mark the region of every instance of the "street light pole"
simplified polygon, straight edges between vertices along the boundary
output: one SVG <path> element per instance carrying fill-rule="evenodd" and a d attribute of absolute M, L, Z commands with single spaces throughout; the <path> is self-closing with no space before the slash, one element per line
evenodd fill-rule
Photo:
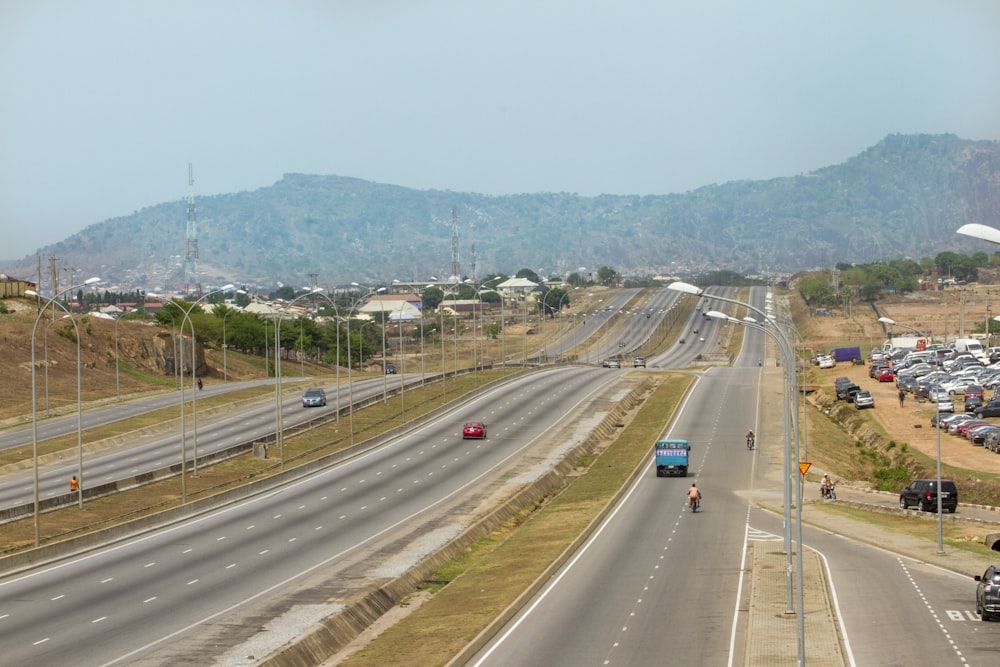
<path fill-rule="evenodd" d="M 40 508 L 38 451 L 37 380 L 35 349 L 35 339 L 37 328 L 42 316 L 51 304 L 57 303 L 59 298 L 70 291 L 101 282 L 100 278 L 92 277 L 81 284 L 72 286 L 52 296 L 38 312 L 32 329 L 31 346 L 32 357 L 31 362 L 32 386 L 32 443 L 33 465 L 33 491 L 35 546 L 40 546 Z M 77 343 L 78 347 L 77 360 L 78 414 L 78 498 L 80 509 L 83 507 L 82 439 L 82 405 L 80 393 L 80 339 L 78 329 L 74 319 L 74 327 L 77 333 Z M 38 294 L 26 289 L 26 294 L 42 298 Z"/>
<path fill-rule="evenodd" d="M 353 400 L 353 389 L 351 349 L 350 321 L 352 314 L 359 304 L 369 296 L 373 290 L 369 288 L 367 292 L 353 301 L 347 317 L 347 328 L 348 348 L 347 352 L 348 368 L 349 400 L 349 414 L 350 444 L 354 445 Z M 363 354 L 363 341 L 359 336 L 359 359 Z M 350 283 L 355 287 L 361 287 L 357 282 Z M 359 371 L 361 366 L 359 363 Z"/>
<path fill-rule="evenodd" d="M 68 313 L 59 318 L 49 321 L 45 326 L 43 332 L 43 346 L 45 357 L 44 365 L 45 367 L 45 413 L 46 417 L 51 416 L 49 398 L 49 387 L 48 374 L 49 363 L 47 341 L 47 332 L 50 327 L 57 322 L 71 317 Z M 25 293 L 32 292 L 31 290 L 27 290 Z"/>
<path fill-rule="evenodd" d="M 121 313 L 116 313 L 114 324 L 115 348 L 116 385 L 116 401 L 121 402 L 120 385 L 120 372 L 119 349 L 118 326 L 118 322 L 121 316 Z"/>
<path fill-rule="evenodd" d="M 336 337 L 336 396 L 335 400 L 336 408 L 336 423 L 339 424 L 340 420 L 340 400 L 339 396 L 340 388 L 340 383 L 339 379 L 340 371 L 340 321 L 339 310 L 334 300 L 325 293 L 325 289 L 321 287 L 317 287 L 311 291 L 310 295 L 315 296 L 319 296 L 326 300 L 334 310 L 335 315 Z"/>
<path fill-rule="evenodd" d="M 387 377 L 386 366 L 387 362 L 386 351 L 386 341 L 385 330 L 387 322 L 385 315 L 384 305 L 381 299 L 378 299 L 381 317 L 382 349 L 383 402 L 385 405 L 387 401 Z M 383 292 L 386 288 L 382 287 L 377 290 L 376 293 Z"/>
<path fill-rule="evenodd" d="M 706 316 L 755 329 L 766 335 L 774 341 L 778 349 L 784 371 L 783 374 L 785 386 L 785 400 L 783 408 L 785 443 L 783 448 L 785 461 L 784 465 L 785 471 L 789 471 L 790 465 L 789 461 L 791 445 L 789 434 L 793 428 L 794 420 L 791 415 L 788 396 L 796 396 L 797 406 L 797 393 L 792 392 L 789 382 L 789 376 L 790 360 L 784 344 L 777 334 L 769 330 L 752 318 L 737 319 L 719 311 L 705 311 Z M 791 544 L 791 489 L 787 473 L 784 485 L 784 506 L 785 546 L 787 562 L 786 613 L 794 613 L 792 575 L 792 564 L 793 552 Z"/>
<path fill-rule="evenodd" d="M 770 323 L 784 345 L 786 382 L 789 382 L 787 370 L 789 361 L 795 364 L 792 346 L 786 335 L 773 319 L 764 312 L 750 304 L 718 295 L 705 293 L 702 289 L 687 283 L 677 281 L 668 285 L 669 289 L 693 295 L 726 302 L 746 308 L 760 315 L 765 323 Z M 801 474 L 797 476 L 798 499 L 797 503 L 798 521 L 797 535 L 798 543 L 797 556 L 798 612 L 797 616 L 798 626 L 799 661 L 804 665 L 805 657 L 803 604 L 804 600 L 802 576 L 802 553 L 801 520 L 802 507 L 801 494 Z M 784 458 L 785 530 L 785 547 L 788 554 L 790 567 L 791 552 L 790 479 L 790 439 L 786 428 L 786 441 Z M 794 434 L 797 456 L 800 449 L 797 419 L 793 421 Z M 797 379 L 794 373 L 790 380 L 792 388 Z M 789 579 L 789 595 L 791 588 L 791 583 Z"/>
<path fill-rule="evenodd" d="M 942 474 L 941 448 L 940 427 L 940 404 L 935 400 L 936 408 L 935 426 L 937 447 L 936 452 L 936 471 L 937 479 L 936 481 L 938 493 L 937 521 L 938 547 L 937 552 L 939 555 L 944 554 L 943 541 L 943 519 L 940 493 Z M 880 317 L 877 321 L 894 326 L 898 326 L 913 331 L 922 337 L 927 338 L 921 331 L 912 327 L 899 323 L 892 319 L 887 317 Z"/>
<path fill-rule="evenodd" d="M 284 465 L 283 429 L 282 376 L 280 344 L 280 332 L 285 313 L 297 302 L 304 298 L 312 296 L 320 290 L 316 289 L 300 295 L 287 304 L 275 317 L 276 321 L 275 328 L 275 373 L 276 381 L 275 385 L 276 417 L 276 430 L 275 443 L 279 450 L 280 462 L 280 467 L 283 471 Z M 276 312 L 272 308 L 272 313 Z"/>
<path fill-rule="evenodd" d="M 227 357 L 227 349 L 228 351 L 226 328 L 226 321 L 229 315 L 236 311 L 233 309 L 227 309 L 223 317 L 223 348 L 224 370 L 224 384 L 228 384 Z"/>
<path fill-rule="evenodd" d="M 53 304 L 64 310 L 67 314 L 56 320 L 52 320 L 46 327 L 46 334 L 48 326 L 67 317 L 73 324 L 77 345 L 77 361 L 76 365 L 77 385 L 77 423 L 78 469 L 77 477 L 78 481 L 77 489 L 79 509 L 83 509 L 82 487 L 83 483 L 82 432 L 82 411 L 81 388 L 81 345 L 78 325 L 64 304 L 56 301 Z M 48 403 L 48 389 L 46 380 L 46 400 Z M 47 341 L 46 343 L 46 364 L 47 362 Z M 32 291 L 26 290 L 26 294 Z"/>

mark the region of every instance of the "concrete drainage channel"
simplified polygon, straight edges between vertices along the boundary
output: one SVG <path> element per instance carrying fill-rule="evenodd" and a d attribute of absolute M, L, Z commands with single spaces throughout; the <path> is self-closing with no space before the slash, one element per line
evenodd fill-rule
<path fill-rule="evenodd" d="M 648 392 L 648 383 L 644 381 L 635 385 L 617 400 L 598 425 L 576 445 L 549 471 L 511 496 L 498 507 L 466 529 L 456 538 L 427 556 L 404 574 L 382 584 L 360 592 L 337 613 L 316 624 L 290 644 L 279 649 L 258 664 L 269 667 L 288 667 L 319 664 L 333 656 L 389 610 L 412 594 L 431 577 L 433 572 L 480 538 L 487 535 L 520 512 L 523 508 L 558 492 L 565 487 L 575 468 L 574 461 L 580 456 L 591 452 L 603 441 L 614 437 L 623 425 L 622 417 Z M 494 624 L 504 624 L 522 603 L 536 591 L 532 589 L 525 592 Z M 565 559 L 588 537 L 589 532 L 580 535 L 571 547 L 564 551 Z M 547 579 L 549 573 L 561 567 L 564 561 L 559 559 L 537 581 L 539 586 Z M 465 650 L 474 652 L 493 632 L 483 631 L 481 639 Z M 613 500 L 591 526 L 596 527 L 613 505 Z M 641 465 L 632 475 L 639 474 Z"/>

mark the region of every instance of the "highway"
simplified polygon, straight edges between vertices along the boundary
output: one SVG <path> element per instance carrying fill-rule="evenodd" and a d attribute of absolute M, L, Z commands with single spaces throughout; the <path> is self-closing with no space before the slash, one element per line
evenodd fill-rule
<path fill-rule="evenodd" d="M 136 434 L 120 445 L 99 453 L 85 452 L 83 483 L 90 486 L 128 479 L 140 474 L 165 468 L 181 462 L 182 438 L 179 425 L 165 434 L 161 430 L 145 435 Z M 193 466 L 196 433 L 199 457 L 253 439 L 273 435 L 275 428 L 275 401 L 273 395 L 255 400 L 229 412 L 217 410 L 207 419 L 203 409 L 195 430 L 195 415 L 188 409 L 186 416 L 186 448 L 189 468 Z M 296 380 L 291 389 L 283 383 L 282 402 L 284 427 L 288 428 L 326 414 L 334 413 L 338 404 L 344 409 L 348 404 L 347 386 L 343 386 L 338 393 L 333 385 L 326 387 L 329 401 L 327 407 L 303 409 L 301 405 L 301 383 Z M 42 499 L 66 493 L 69 476 L 79 474 L 74 448 L 60 463 L 42 465 L 39 478 L 39 494 Z M 123 414 L 135 414 L 179 404 L 180 393 L 171 394 L 140 399 L 125 405 L 99 410 L 89 416 L 89 422 L 94 426 L 120 420 Z M 0 480 L 0 509 L 33 502 L 34 487 L 32 470 L 5 473 Z M 381 377 L 355 382 L 354 397 L 355 401 L 382 394 L 383 389 Z M 22 433 L 9 438 L 23 438 Z"/>
<path fill-rule="evenodd" d="M 269 623 L 306 607 L 318 620 L 337 611 L 335 581 L 382 575 L 387 563 L 373 559 L 374 550 L 394 544 L 431 549 L 453 536 L 467 518 L 464 507 L 553 428 L 586 428 L 586 423 L 559 423 L 593 395 L 629 371 L 561 366 L 529 375 L 470 399 L 431 424 L 419 426 L 375 450 L 262 495 L 151 533 L 0 579 L 0 645 L 9 664 L 47 665 L 69 657 L 80 664 L 202 664 L 243 649 Z M 692 470 L 688 478 L 657 478 L 651 462 L 591 538 L 472 662 L 485 665 L 743 664 L 748 628 L 745 550 L 749 540 L 774 538 L 782 533 L 781 517 L 758 507 L 755 497 L 781 492 L 780 422 L 771 417 L 758 424 L 758 416 L 774 408 L 758 390 L 763 334 L 748 330 L 736 366 L 704 369 L 665 434 L 692 442 Z M 940 568 L 806 526 L 805 545 L 822 553 L 830 567 L 834 608 L 845 630 L 848 665 L 992 664 L 1000 624 L 982 624 L 972 611 L 971 581 Z M 695 314 L 690 323 L 707 340 L 675 346 L 657 357 L 657 365 L 687 366 L 693 355 L 712 350 L 725 324 Z M 461 423 L 468 419 L 484 419 L 490 427 L 487 441 L 462 441 Z M 705 494 L 702 509 L 694 515 L 686 509 L 685 491 L 695 481 Z M 758 434 L 758 450 L 747 451 L 742 438 L 751 425 Z M 627 326 L 655 326 L 655 318 L 630 317 Z M 273 404 L 263 412 L 273 418 Z"/>
<path fill-rule="evenodd" d="M 280 595 L 285 588 L 316 571 L 350 563 L 365 547 L 399 530 L 411 530 L 459 494 L 472 492 L 589 395 L 620 373 L 603 369 L 569 367 L 536 373 L 480 395 L 435 422 L 416 429 L 377 450 L 275 491 L 160 531 L 0 581 L 0 628 L 6 663 L 30 665 L 50 665 L 71 654 L 81 664 L 128 664 L 155 653 L 165 663 L 176 663 L 177 652 L 193 650 L 181 639 L 194 630 L 211 633 L 230 615 L 266 602 L 269 615 L 292 603 Z M 491 427 L 487 441 L 462 441 L 461 423 L 468 418 L 484 418 Z M 226 625 L 225 642 L 239 642 L 241 630 Z M 259 625 L 241 626 L 242 631 L 252 633 Z"/>
<path fill-rule="evenodd" d="M 614 512 L 569 564 L 481 656 L 483 665 L 534 665 L 666 664 L 726 665 L 728 661 L 734 613 L 740 593 L 740 569 L 748 504 L 743 490 L 750 487 L 754 456 L 742 442 L 748 424 L 754 423 L 756 396 L 752 389 L 758 369 L 716 369 L 701 377 L 684 403 L 679 417 L 665 435 L 690 440 L 692 462 L 689 477 L 657 478 L 651 462 Z M 704 493 L 702 508 L 695 514 L 686 509 L 686 491 L 694 481 Z"/>
<path fill-rule="evenodd" d="M 477 665 L 623 665 L 652 664 L 743 665 L 746 659 L 749 600 L 745 574 L 752 567 L 744 553 L 752 539 L 772 541 L 781 550 L 782 517 L 757 506 L 755 497 L 780 497 L 782 484 L 780 433 L 775 419 L 757 428 L 759 449 L 749 452 L 742 442 L 747 427 L 756 423 L 756 415 L 776 408 L 762 405 L 756 359 L 763 334 L 748 330 L 744 351 L 733 368 L 709 368 L 696 383 L 665 435 L 687 439 L 692 443 L 693 477 L 706 498 L 696 515 L 686 509 L 684 495 L 689 479 L 656 477 L 652 461 L 587 542 L 493 638 L 468 664 Z M 993 664 L 1000 637 L 996 624 L 982 624 L 975 613 L 972 580 L 934 564 L 899 555 L 887 550 L 806 525 L 802 536 L 806 547 L 820 552 L 830 571 L 830 609 L 843 629 L 843 665 Z M 806 658 L 816 664 L 831 664 L 825 656 L 811 655 L 806 636 Z M 787 622 L 776 643 L 789 646 Z M 806 587 L 821 585 L 818 581 L 805 581 Z"/>
<path fill-rule="evenodd" d="M 195 468 L 195 449 L 200 456 L 250 440 L 274 435 L 274 401 L 265 397 L 245 405 L 230 414 L 218 411 L 207 417 L 203 409 L 196 428 L 194 412 L 188 410 L 184 437 L 178 428 L 172 432 L 137 435 L 128 442 L 99 453 L 85 452 L 81 476 L 74 451 L 57 463 L 41 463 L 39 477 L 39 498 L 44 499 L 66 493 L 70 476 L 79 475 L 85 488 L 123 480 L 180 463 L 183 450 L 187 452 L 189 470 Z M 565 340 L 551 345 L 571 346 L 584 343 L 603 322 L 613 318 L 614 323 L 602 337 L 602 358 L 621 352 L 615 340 L 627 341 L 630 350 L 647 338 L 676 298 L 676 293 L 665 289 L 652 291 L 641 306 L 642 313 L 650 312 L 652 317 L 636 316 L 636 309 L 621 311 L 641 290 L 621 290 L 608 299 L 605 308 L 591 318 L 591 325 L 571 328 Z M 326 408 L 301 409 L 301 379 L 283 381 L 282 408 L 283 424 L 288 428 L 348 405 L 347 387 L 326 385 L 329 403 Z M 84 429 L 103 425 L 165 407 L 177 406 L 182 396 L 179 391 L 105 406 L 85 412 L 83 418 Z M 31 469 L 5 473 L 0 480 L 0 509 L 33 503 L 34 479 Z M 39 441 L 76 432 L 76 414 L 39 421 Z M 5 430 L 0 435 L 0 448 L 30 444 L 32 440 L 31 424 Z M 358 402 L 383 391 L 382 377 L 355 382 L 354 399 Z M 205 397 L 248 386 L 274 383 L 272 379 L 245 383 L 208 386 L 196 396 Z M 188 391 L 185 396 L 190 401 L 194 392 Z"/>

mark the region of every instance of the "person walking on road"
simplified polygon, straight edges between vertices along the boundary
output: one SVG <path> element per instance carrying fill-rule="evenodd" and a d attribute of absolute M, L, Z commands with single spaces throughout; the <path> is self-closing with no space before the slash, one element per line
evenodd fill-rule
<path fill-rule="evenodd" d="M 70 488 L 71 492 L 77 492 L 79 488 L 79 482 L 75 474 L 70 481 Z"/>
<path fill-rule="evenodd" d="M 906 392 L 901 387 L 898 393 L 899 403 L 901 409 L 904 405 L 905 398 L 906 396 Z"/>

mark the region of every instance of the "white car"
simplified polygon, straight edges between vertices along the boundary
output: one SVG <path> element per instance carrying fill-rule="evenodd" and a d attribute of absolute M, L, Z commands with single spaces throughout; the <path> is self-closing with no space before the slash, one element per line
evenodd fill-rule
<path fill-rule="evenodd" d="M 836 365 L 834 359 L 828 355 L 824 355 L 819 357 L 818 364 L 819 368 L 823 369 L 834 368 Z"/>
<path fill-rule="evenodd" d="M 966 386 L 978 384 L 976 378 L 972 377 L 961 377 L 948 381 L 944 381 L 939 385 L 950 394 L 963 393 Z"/>
<path fill-rule="evenodd" d="M 954 412 L 954 404 L 950 396 L 946 396 L 942 398 L 936 402 L 936 408 L 938 412 L 945 413 L 945 412 L 952 413 Z"/>

